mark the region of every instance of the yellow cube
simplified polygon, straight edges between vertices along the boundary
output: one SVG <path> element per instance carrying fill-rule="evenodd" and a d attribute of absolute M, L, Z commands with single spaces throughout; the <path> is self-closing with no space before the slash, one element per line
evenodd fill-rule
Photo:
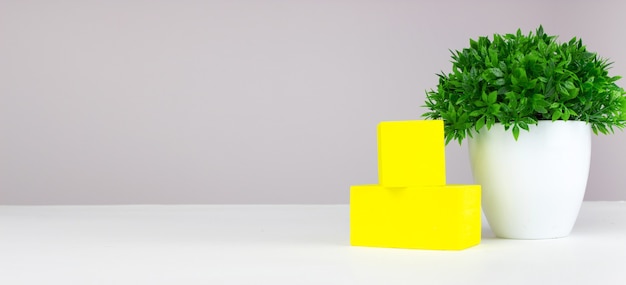
<path fill-rule="evenodd" d="M 388 187 L 425 186 L 446 185 L 445 172 L 445 149 L 443 120 L 415 120 L 413 121 L 401 121 L 381 122 L 378 126 L 378 162 L 379 184 Z"/>
<path fill-rule="evenodd" d="M 457 250 L 464 249 L 479 244 L 481 239 L 480 186 L 476 185 L 422 186 L 413 186 L 398 188 L 389 188 L 378 185 L 357 185 L 351 187 L 350 196 L 350 241 L 353 246 L 361 246 L 422 249 Z"/>

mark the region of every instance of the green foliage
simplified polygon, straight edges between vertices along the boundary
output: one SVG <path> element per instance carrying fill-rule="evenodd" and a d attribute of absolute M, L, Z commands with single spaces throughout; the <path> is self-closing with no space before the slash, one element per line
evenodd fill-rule
<path fill-rule="evenodd" d="M 431 119 L 444 119 L 446 144 L 455 139 L 461 143 L 463 139 L 484 127 L 489 129 L 496 123 L 502 123 L 505 129 L 511 129 L 514 137 L 518 138 L 521 129 L 528 131 L 530 125 L 537 124 L 539 120 L 573 120 L 584 121 L 590 124 L 594 133 L 612 134 L 615 127 L 622 129 L 626 124 L 626 98 L 624 89 L 615 84 L 619 76 L 612 77 L 607 73 L 611 63 L 586 49 L 581 40 L 574 38 L 565 43 L 558 43 L 555 36 L 546 35 L 541 26 L 534 32 L 524 36 L 519 29 L 516 34 L 494 35 L 492 39 L 481 37 L 476 40 L 470 39 L 470 48 L 452 52 L 452 72 L 445 74 L 438 74 L 439 82 L 436 90 L 426 91 L 426 107 L 430 110 L 422 116 Z"/>

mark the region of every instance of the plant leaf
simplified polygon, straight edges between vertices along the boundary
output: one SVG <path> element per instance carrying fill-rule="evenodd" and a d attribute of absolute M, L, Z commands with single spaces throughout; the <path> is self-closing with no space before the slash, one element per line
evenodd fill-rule
<path fill-rule="evenodd" d="M 481 118 L 476 121 L 475 129 L 476 131 L 480 131 L 480 130 L 485 124 L 486 120 L 484 114 Z"/>
<path fill-rule="evenodd" d="M 519 127 L 527 131 L 529 131 L 529 127 L 527 123 L 522 121 L 518 123 Z"/>
<path fill-rule="evenodd" d="M 568 110 L 567 110 L 561 115 L 561 119 L 565 121 L 569 120 L 570 116 L 570 114 Z"/>
<path fill-rule="evenodd" d="M 519 137 L 520 130 L 518 126 L 519 125 L 515 125 L 512 129 L 513 135 L 515 140 L 517 141 Z"/>
<path fill-rule="evenodd" d="M 562 113 L 560 110 L 556 110 L 552 115 L 552 116 L 551 120 L 554 121 L 558 120 L 561 117 Z"/>
<path fill-rule="evenodd" d="M 504 75 L 504 74 L 501 69 L 500 69 L 496 67 L 492 68 L 489 69 L 489 70 L 494 76 L 499 77 L 503 77 Z"/>
<path fill-rule="evenodd" d="M 489 93 L 488 98 L 488 100 L 487 100 L 489 104 L 492 104 L 496 102 L 497 98 L 497 91 L 492 91 L 494 92 Z"/>

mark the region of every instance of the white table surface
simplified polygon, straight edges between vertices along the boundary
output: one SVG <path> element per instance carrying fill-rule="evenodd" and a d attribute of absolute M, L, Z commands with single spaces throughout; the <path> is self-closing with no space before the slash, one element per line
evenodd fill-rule
<path fill-rule="evenodd" d="M 280 205 L 108 206 L 0 206 L 0 284 L 12 285 L 27 284 L 182 284 L 451 284 L 626 284 L 626 202 L 585 202 L 571 237 L 559 239 L 532 241 L 496 239 L 484 222 L 481 245 L 462 251 L 439 251 L 349 247 L 349 209 L 347 205 Z"/>

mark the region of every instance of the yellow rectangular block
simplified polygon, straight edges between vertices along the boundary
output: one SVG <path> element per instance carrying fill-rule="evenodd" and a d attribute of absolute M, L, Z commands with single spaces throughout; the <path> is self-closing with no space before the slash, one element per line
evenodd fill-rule
<path fill-rule="evenodd" d="M 413 121 L 401 121 L 381 122 L 378 126 L 378 164 L 379 184 L 388 187 L 422 186 L 445 185 L 445 145 L 443 120 L 415 120 Z"/>
<path fill-rule="evenodd" d="M 388 188 L 377 185 L 357 185 L 350 188 L 350 245 L 361 246 L 423 249 L 456 250 L 464 249 L 479 244 L 481 237 L 481 218 L 480 205 L 481 193 L 479 185 L 458 185 L 423 187 L 418 186 L 399 188 Z"/>

